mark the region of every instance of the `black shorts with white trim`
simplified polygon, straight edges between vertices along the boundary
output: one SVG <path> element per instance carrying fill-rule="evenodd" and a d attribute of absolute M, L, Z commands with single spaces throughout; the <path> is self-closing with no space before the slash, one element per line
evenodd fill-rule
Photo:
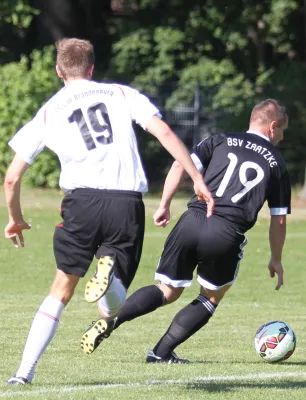
<path fill-rule="evenodd" d="M 208 219 L 204 211 L 190 208 L 182 216 L 167 238 L 161 258 L 156 271 L 155 278 L 165 283 L 170 284 L 175 287 L 186 287 L 191 285 L 194 270 L 197 268 L 198 281 L 204 287 L 208 289 L 215 290 L 221 287 L 234 282 L 238 273 L 240 260 L 243 258 L 243 247 L 247 242 L 245 236 L 237 231 L 236 228 L 223 218 L 214 215 Z"/>

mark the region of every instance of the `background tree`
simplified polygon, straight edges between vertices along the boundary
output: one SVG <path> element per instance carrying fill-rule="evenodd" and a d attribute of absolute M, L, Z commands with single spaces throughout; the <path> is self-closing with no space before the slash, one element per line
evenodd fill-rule
<path fill-rule="evenodd" d="M 304 2 L 300 0 L 263 0 L 257 3 L 251 0 L 237 0 L 230 2 L 223 0 L 113 0 L 0 0 L 0 63 L 0 73 L 4 79 L 19 68 L 23 68 L 19 82 L 16 74 L 9 93 L 13 100 L 9 100 L 4 93 L 0 93 L 0 103 L 7 107 L 7 102 L 15 103 L 13 93 L 19 93 L 19 102 L 32 95 L 34 104 L 45 101 L 59 84 L 54 75 L 52 63 L 46 63 L 46 59 L 52 56 L 52 49 L 45 50 L 45 46 L 54 44 L 57 39 L 70 36 L 90 39 L 95 45 L 97 60 L 96 79 L 119 82 L 131 85 L 147 93 L 166 113 L 179 107 L 185 107 L 193 103 L 195 87 L 199 87 L 202 101 L 202 124 L 213 115 L 215 129 L 243 129 L 247 126 L 250 109 L 257 100 L 266 97 L 275 97 L 283 101 L 288 108 L 290 117 L 289 128 L 282 146 L 294 182 L 303 183 L 306 141 L 304 134 L 306 99 L 302 83 L 305 75 L 305 23 Z M 156 142 L 138 130 L 142 154 L 149 178 L 154 179 L 169 161 Z M 7 138 L 19 128 L 18 124 L 31 117 L 30 109 L 14 106 L 9 117 L 18 111 L 19 116 L 10 121 L 0 121 L 1 136 Z M 29 93 L 22 89 L 22 80 L 33 76 L 33 71 L 51 82 L 44 94 L 28 85 Z M 36 63 L 33 67 L 32 51 L 37 49 L 42 51 L 35 53 Z M 156 159 L 160 160 L 160 166 L 156 169 Z M 44 70 L 39 70 L 38 65 L 44 65 Z M 41 183 L 49 185 L 47 178 Z"/>

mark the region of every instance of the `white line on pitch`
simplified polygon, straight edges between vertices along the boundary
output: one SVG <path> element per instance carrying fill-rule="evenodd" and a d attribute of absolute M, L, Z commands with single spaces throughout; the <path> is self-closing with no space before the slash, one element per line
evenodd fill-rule
<path fill-rule="evenodd" d="M 243 381 L 265 380 L 270 379 L 293 378 L 299 377 L 306 378 L 306 372 L 284 372 L 282 373 L 267 373 L 243 375 L 221 376 L 214 376 L 198 377 L 186 379 L 156 380 L 140 382 L 104 384 L 85 385 L 73 386 L 65 386 L 53 388 L 31 389 L 27 386 L 25 391 L 8 391 L 0 392 L 0 397 L 14 397 L 18 396 L 23 397 L 28 397 L 39 396 L 43 394 L 48 394 L 72 392 L 89 391 L 101 390 L 117 388 L 129 388 L 153 386 L 175 385 L 179 384 L 183 385 L 195 383 L 199 382 L 216 383 L 220 382 Z"/>

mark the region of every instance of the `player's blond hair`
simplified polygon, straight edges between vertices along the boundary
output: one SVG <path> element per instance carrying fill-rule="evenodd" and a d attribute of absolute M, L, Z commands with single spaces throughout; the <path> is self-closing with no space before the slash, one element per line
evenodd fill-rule
<path fill-rule="evenodd" d="M 287 113 L 285 107 L 276 100 L 272 99 L 266 99 L 260 103 L 255 106 L 252 111 L 250 119 L 250 123 L 256 123 L 262 125 L 266 125 L 271 123 L 272 121 L 276 121 L 278 126 L 281 126 L 285 125 L 288 119 Z"/>
<path fill-rule="evenodd" d="M 57 59 L 56 61 L 58 70 L 59 70 L 65 80 L 72 78 L 84 78 L 88 76 L 88 73 L 95 61 L 93 45 L 87 40 L 82 40 L 74 38 L 64 38 L 56 42 L 57 54 Z"/>

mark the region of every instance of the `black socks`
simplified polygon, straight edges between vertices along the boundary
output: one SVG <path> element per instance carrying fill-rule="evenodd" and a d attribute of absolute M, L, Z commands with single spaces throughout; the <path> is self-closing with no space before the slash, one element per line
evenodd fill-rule
<path fill-rule="evenodd" d="M 134 319 L 138 317 L 149 313 L 166 304 L 166 300 L 162 291 L 155 285 L 151 285 L 142 288 L 133 293 L 126 301 L 120 312 L 120 313 L 116 321 L 114 329 L 116 329 L 123 323 Z"/>
<path fill-rule="evenodd" d="M 180 344 L 184 342 L 207 323 L 215 311 L 217 305 L 214 304 L 204 296 L 200 295 L 195 300 L 177 313 L 167 331 L 157 344 L 153 350 L 155 354 L 160 357 L 166 357 Z"/>

